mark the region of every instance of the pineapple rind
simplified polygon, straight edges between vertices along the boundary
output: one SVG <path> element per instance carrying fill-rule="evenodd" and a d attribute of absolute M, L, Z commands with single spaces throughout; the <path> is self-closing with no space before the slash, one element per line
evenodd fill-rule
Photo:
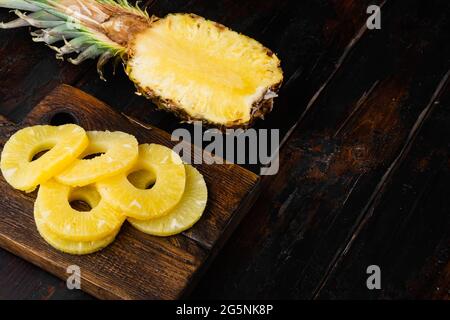
<path fill-rule="evenodd" d="M 7 141 L 2 151 L 0 163 L 1 171 L 7 182 L 15 188 L 23 191 L 30 192 L 34 190 L 36 186 L 46 181 L 66 168 L 81 154 L 88 144 L 88 139 L 84 129 L 74 124 L 67 124 L 59 127 L 45 125 L 41 125 L 25 128 L 18 131 Z M 38 159 L 31 161 L 33 156 L 37 153 L 48 149 L 51 149 Z"/>
<path fill-rule="evenodd" d="M 70 206 L 69 200 L 70 194 L 73 188 L 59 183 L 54 180 L 51 180 L 41 185 L 36 202 L 43 220 L 50 230 L 60 238 L 72 241 L 95 241 L 103 238 L 119 230 L 126 217 L 114 208 L 102 197 L 97 205 L 89 211 L 85 212 L 81 212 L 74 209 Z"/>
<path fill-rule="evenodd" d="M 129 218 L 128 219 L 132 226 L 145 233 L 158 236 L 168 236 L 180 233 L 190 228 L 201 218 L 207 203 L 207 189 L 206 184 L 201 174 L 193 167 L 189 165 L 185 165 L 186 173 L 186 184 L 184 193 L 179 203 L 166 215 L 158 218 L 147 220 L 140 220 Z"/>
<path fill-rule="evenodd" d="M 72 186 L 84 186 L 121 173 L 130 169 L 136 163 L 138 156 L 138 142 L 134 136 L 118 131 L 114 132 L 104 131 L 88 131 L 87 135 L 89 139 L 89 144 L 82 154 L 65 170 L 55 177 L 58 182 Z M 83 159 L 83 156 L 103 152 L 103 154 L 92 159 Z"/>
<path fill-rule="evenodd" d="M 153 144 L 144 144 L 139 146 L 139 155 L 138 160 L 133 168 L 123 173 L 104 180 L 97 183 L 99 192 L 104 199 L 126 215 L 134 218 L 143 220 L 162 216 L 168 213 L 180 200 L 184 192 L 186 176 L 185 169 L 180 157 L 175 152 L 168 148 L 161 145 Z M 139 170 L 146 170 L 154 173 L 156 177 L 156 181 L 152 189 L 144 190 L 137 188 L 127 179 L 128 175 Z"/>
<path fill-rule="evenodd" d="M 56 249 L 65 253 L 76 255 L 83 255 L 93 253 L 100 250 L 104 248 L 113 242 L 120 229 L 105 237 L 101 239 L 93 241 L 73 241 L 62 238 L 55 234 L 51 230 L 45 223 L 40 213 L 37 205 L 35 203 L 34 210 L 34 217 L 37 229 L 42 238 L 49 244 Z"/>

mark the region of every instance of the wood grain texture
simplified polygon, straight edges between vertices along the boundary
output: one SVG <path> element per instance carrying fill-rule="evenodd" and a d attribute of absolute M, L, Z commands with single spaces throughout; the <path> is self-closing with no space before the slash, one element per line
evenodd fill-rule
<path fill-rule="evenodd" d="M 450 82 L 442 89 L 443 97 L 437 97 L 433 103 L 435 110 L 424 124 L 410 148 L 409 155 L 401 164 L 386 185 L 378 200 L 370 207 L 370 213 L 362 222 L 351 243 L 351 250 L 342 256 L 318 293 L 318 298 L 325 299 L 412 299 L 420 297 L 428 299 L 450 299 L 450 233 L 450 216 L 449 212 L 450 204 L 448 185 L 450 178 L 450 147 L 449 143 L 450 129 Z M 378 265 L 382 273 L 382 290 L 367 290 L 364 282 L 367 278 L 366 267 L 373 264 Z"/>
<path fill-rule="evenodd" d="M 372 206 L 387 190 L 380 186 L 389 181 L 402 162 L 409 157 L 409 147 L 417 132 L 438 100 L 448 79 L 450 43 L 444 43 L 449 25 L 448 2 L 437 1 L 427 4 L 421 1 L 409 1 L 405 12 L 405 2 L 387 2 L 383 10 L 383 29 L 369 32 L 361 39 L 281 150 L 280 162 L 282 169 L 276 177 L 263 182 L 262 193 L 260 197 L 195 293 L 196 297 L 247 298 L 320 298 L 321 290 L 336 266 L 352 249 L 352 239 L 357 236 L 361 222 L 372 214 Z M 419 292 L 409 292 L 399 276 L 389 289 L 396 292 L 385 296 L 420 296 Z M 350 272 L 346 278 L 340 278 L 343 287 L 345 279 L 351 288 L 361 286 L 359 277 L 350 281 Z M 340 289 L 329 285 L 326 297 L 340 297 Z M 430 246 L 421 254 L 431 258 L 436 254 Z M 445 238 L 449 231 L 440 229 L 442 233 L 436 236 Z M 395 242 L 384 241 L 383 246 L 397 246 Z M 350 260 L 344 259 L 340 270 L 344 270 Z M 402 215 L 401 211 L 390 210 L 390 214 Z M 367 254 L 374 254 L 375 247 Z M 447 215 L 450 209 L 444 207 Z M 362 266 L 354 261 L 355 266 Z"/>
<path fill-rule="evenodd" d="M 2 196 L 1 208 L 2 216 L 0 223 L 0 243 L 2 247 L 45 269 L 63 279 L 67 278 L 66 269 L 69 265 L 80 265 L 82 277 L 82 289 L 99 298 L 112 299 L 172 299 L 180 297 L 196 280 L 200 271 L 215 253 L 248 208 L 258 191 L 259 177 L 235 165 L 228 164 L 210 166 L 202 165 L 197 167 L 204 175 L 208 188 L 209 196 L 206 210 L 201 220 L 189 231 L 179 235 L 163 238 L 148 236 L 125 224 L 114 243 L 98 253 L 85 256 L 73 256 L 61 253 L 53 249 L 41 239 L 35 228 L 32 212 L 35 194 L 25 194 L 12 189 L 2 178 L 0 184 Z M 157 143 L 173 146 L 169 135 L 156 128 L 146 128 L 115 112 L 98 100 L 76 89 L 66 86 L 61 86 L 48 95 L 27 117 L 18 127 L 59 122 L 72 117 L 79 124 L 88 130 L 121 130 L 135 135 L 140 143 Z M 1 133 L 2 145 L 13 131 L 8 129 L 15 126 L 6 123 L 2 128 L 9 128 Z"/>

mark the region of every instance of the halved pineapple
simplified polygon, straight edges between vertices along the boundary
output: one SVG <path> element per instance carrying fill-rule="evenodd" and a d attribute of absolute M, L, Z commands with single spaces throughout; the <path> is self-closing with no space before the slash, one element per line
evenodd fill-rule
<path fill-rule="evenodd" d="M 89 145 L 81 155 L 65 170 L 55 177 L 58 182 L 72 186 L 85 186 L 95 182 L 118 174 L 127 170 L 133 166 L 137 159 L 138 155 L 138 142 L 134 136 L 122 132 L 96 131 L 88 131 Z M 100 153 L 102 154 L 90 159 L 82 159 L 90 155 L 95 155 Z"/>
<path fill-rule="evenodd" d="M 125 219 L 123 215 L 109 204 L 98 192 L 95 185 L 90 185 L 79 188 L 75 188 L 61 184 L 52 179 L 41 185 L 38 192 L 38 196 L 36 200 L 36 205 L 38 209 L 36 218 L 48 227 L 49 230 L 59 238 L 65 239 L 71 241 L 96 241 L 109 236 L 118 231 Z M 80 211 L 72 208 L 71 203 L 75 201 L 82 201 L 88 204 L 91 209 L 88 211 Z"/>
<path fill-rule="evenodd" d="M 57 51 L 59 57 L 74 52 L 80 53 L 76 59 L 68 59 L 76 65 L 86 59 L 99 56 L 98 69 L 101 76 L 101 68 L 111 57 L 119 57 L 124 60 L 129 77 L 135 84 L 139 92 L 151 99 L 160 107 L 175 113 L 184 119 L 191 120 L 200 120 L 223 127 L 248 126 L 257 118 L 263 118 L 265 114 L 271 111 L 274 99 L 283 79 L 280 62 L 276 55 L 257 41 L 233 31 L 226 27 L 217 23 L 192 14 L 171 14 L 163 18 L 153 17 L 136 7 L 130 6 L 126 0 L 0 0 L 0 7 L 19 9 L 34 12 L 28 16 L 16 10 L 19 19 L 10 23 L 0 24 L 0 28 L 12 28 L 30 25 L 42 29 L 32 33 L 34 41 L 44 42 Z M 59 40 L 64 40 L 64 45 L 58 48 L 52 45 Z"/>
<path fill-rule="evenodd" d="M 166 215 L 158 218 L 147 220 L 139 220 L 128 217 L 128 221 L 137 229 L 145 233 L 158 236 L 170 236 L 184 231 L 192 227 L 201 217 L 207 204 L 207 189 L 206 184 L 201 174 L 193 167 L 189 165 L 185 165 L 186 175 L 186 181 L 185 190 L 179 203 Z M 146 177 L 143 171 L 139 172 L 140 177 L 134 177 L 134 181 L 143 187 L 152 181 L 154 177 Z"/>
<path fill-rule="evenodd" d="M 139 155 L 138 160 L 133 168 L 123 173 L 99 182 L 97 184 L 100 195 L 107 201 L 117 208 L 127 216 L 142 220 L 160 217 L 168 213 L 180 200 L 184 191 L 186 178 L 185 169 L 180 157 L 173 151 L 165 146 L 154 144 L 143 144 L 139 146 Z M 133 185 L 127 177 L 131 174 L 143 170 L 151 172 L 154 176 L 156 180 L 151 189 L 141 189 Z"/>
<path fill-rule="evenodd" d="M 40 213 L 37 205 L 35 203 L 34 213 L 37 229 L 42 238 L 53 247 L 58 250 L 70 254 L 79 255 L 83 255 L 92 253 L 100 250 L 104 248 L 113 242 L 120 229 L 112 233 L 112 234 L 98 240 L 92 241 L 73 241 L 62 238 L 55 234 L 51 230 L 45 223 Z"/>
<path fill-rule="evenodd" d="M 88 144 L 88 139 L 84 129 L 74 124 L 67 124 L 60 126 L 39 125 L 22 129 L 13 134 L 6 143 L 2 152 L 0 165 L 2 173 L 8 183 L 17 189 L 29 192 L 33 191 L 37 185 L 41 184 L 62 171 L 68 166 L 81 154 Z M 37 159 L 33 159 L 36 155 L 45 151 L 48 151 Z"/>
<path fill-rule="evenodd" d="M 128 175 L 128 178 L 129 182 L 139 189 L 149 189 L 155 183 L 156 179 L 156 177 L 154 173 L 149 171 L 143 170 L 139 170 L 133 172 Z"/>

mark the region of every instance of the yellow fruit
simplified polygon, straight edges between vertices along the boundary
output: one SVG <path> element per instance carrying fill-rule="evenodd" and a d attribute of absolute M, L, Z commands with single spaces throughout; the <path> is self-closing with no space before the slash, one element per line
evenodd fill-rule
<path fill-rule="evenodd" d="M 97 68 L 102 78 L 102 67 L 110 58 L 122 59 L 128 76 L 135 84 L 139 93 L 154 101 L 159 107 L 174 113 L 184 120 L 199 120 L 223 127 L 246 127 L 272 110 L 274 100 L 283 80 L 283 74 L 278 57 L 270 50 L 257 41 L 230 29 L 220 24 L 192 14 L 180 13 L 168 15 L 162 18 L 153 16 L 124 0 L 0 0 L 1 7 L 35 12 L 27 16 L 16 10 L 19 19 L 6 23 L 0 23 L 0 27 L 5 29 L 31 25 L 41 29 L 32 33 L 34 41 L 46 43 L 57 52 L 58 57 L 73 53 L 79 53 L 77 58 L 67 60 L 75 64 L 91 58 L 99 57 Z M 60 47 L 53 45 L 58 41 L 65 39 Z"/>
<path fill-rule="evenodd" d="M 185 231 L 194 225 L 201 217 L 206 206 L 207 200 L 207 188 L 204 180 L 201 174 L 196 169 L 189 165 L 185 165 L 186 173 L 186 184 L 184 193 L 179 203 L 166 215 L 158 218 L 147 220 L 139 220 L 131 218 L 127 219 L 134 227 L 143 232 L 148 234 L 160 236 L 170 236 Z M 136 184 L 145 182 L 145 175 L 140 171 L 140 177 L 135 177 Z"/>
<path fill-rule="evenodd" d="M 137 159 L 138 155 L 138 142 L 134 136 L 122 132 L 96 131 L 88 131 L 89 144 L 85 151 L 64 171 L 55 177 L 58 182 L 72 186 L 85 186 L 95 182 L 118 174 L 127 170 L 133 166 Z M 82 159 L 90 155 L 93 155 L 103 153 L 91 159 Z"/>
<path fill-rule="evenodd" d="M 133 168 L 121 174 L 104 180 L 97 183 L 98 189 L 102 197 L 117 208 L 127 216 L 143 220 L 160 217 L 168 213 L 180 200 L 184 192 L 186 176 L 185 169 L 180 157 L 169 148 L 155 144 L 144 144 L 139 146 L 139 155 L 138 160 Z M 147 171 L 156 178 L 155 183 L 151 189 L 144 189 L 136 187 L 126 178 L 131 174 L 143 170 Z"/>
<path fill-rule="evenodd" d="M 38 231 L 44 240 L 56 249 L 66 253 L 77 255 L 81 255 L 88 254 L 98 251 L 104 248 L 113 242 L 115 238 L 119 231 L 119 229 L 111 234 L 99 240 L 91 241 L 73 241 L 58 237 L 56 234 L 51 231 L 43 221 L 36 205 L 35 206 L 35 220 Z"/>
<path fill-rule="evenodd" d="M 79 188 L 75 188 L 58 183 L 53 179 L 41 185 L 36 202 L 36 206 L 38 207 L 36 219 L 42 221 L 57 237 L 72 241 L 96 241 L 111 235 L 119 229 L 125 218 L 120 212 L 116 210 L 99 194 L 95 185 L 90 185 Z M 75 201 L 82 201 L 89 205 L 90 211 L 80 211 L 72 208 L 71 203 Z"/>
<path fill-rule="evenodd" d="M 0 165 L 2 173 L 8 183 L 17 189 L 29 192 L 33 191 L 37 185 L 41 184 L 62 171 L 81 154 L 88 144 L 88 139 L 86 133 L 83 128 L 73 124 L 67 124 L 60 126 L 39 125 L 22 129 L 15 133 L 6 143 L 2 152 Z M 44 151 L 48 151 L 37 159 L 33 159 L 35 156 Z"/>

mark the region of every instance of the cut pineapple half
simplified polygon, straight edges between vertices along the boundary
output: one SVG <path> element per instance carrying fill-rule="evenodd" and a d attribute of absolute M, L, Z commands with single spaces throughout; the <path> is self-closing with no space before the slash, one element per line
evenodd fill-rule
<path fill-rule="evenodd" d="M 52 232 L 50 228 L 46 225 L 42 216 L 39 211 L 38 207 L 35 203 L 34 214 L 35 220 L 38 232 L 45 241 L 49 244 L 56 249 L 65 253 L 76 255 L 83 255 L 93 253 L 100 250 L 104 248 L 113 242 L 115 238 L 119 231 L 119 229 L 111 234 L 101 239 L 93 241 L 73 241 L 62 238 Z"/>
<path fill-rule="evenodd" d="M 117 231 L 121 226 L 125 219 L 123 215 L 102 198 L 94 184 L 79 188 L 75 188 L 61 184 L 52 179 L 41 185 L 38 192 L 38 196 L 36 200 L 36 206 L 38 206 L 39 219 L 59 238 L 72 241 L 96 241 L 106 237 Z M 71 203 L 78 200 L 86 203 L 90 206 L 90 211 L 80 211 L 72 208 Z"/>
<path fill-rule="evenodd" d="M 88 131 L 89 145 L 81 155 L 64 171 L 55 177 L 58 182 L 72 186 L 84 186 L 118 174 L 127 170 L 133 166 L 137 159 L 138 155 L 138 143 L 135 137 L 124 132 L 94 131 Z M 95 155 L 102 154 L 90 159 L 85 158 L 91 155 Z"/>
<path fill-rule="evenodd" d="M 139 155 L 138 160 L 133 168 L 121 174 L 104 180 L 97 183 L 98 188 L 100 195 L 126 215 L 134 218 L 143 220 L 160 217 L 168 213 L 180 200 L 184 192 L 186 176 L 185 169 L 180 157 L 173 151 L 165 146 L 154 144 L 143 144 L 139 146 Z M 133 185 L 128 178 L 129 175 L 142 170 L 148 171 L 153 174 L 156 180 L 152 188 L 148 189 L 142 189 Z"/>
<path fill-rule="evenodd" d="M 283 79 L 280 61 L 274 53 L 255 40 L 233 31 L 226 27 L 193 14 L 170 14 L 163 18 L 152 16 L 137 7 L 132 6 L 125 0 L 0 0 L 0 7 L 16 9 L 18 19 L 8 23 L 0 23 L 0 28 L 13 28 L 25 26 L 33 26 L 40 29 L 32 33 L 34 41 L 46 43 L 57 52 L 58 57 L 75 52 L 79 54 L 77 58 L 68 60 L 77 65 L 86 59 L 99 57 L 98 68 L 101 78 L 103 65 L 111 58 L 122 58 L 126 67 L 126 71 L 140 93 L 151 99 L 161 108 L 173 112 L 185 120 L 199 120 L 222 127 L 247 127 L 257 118 L 263 118 L 272 108 L 274 99 Z M 53 45 L 62 39 L 64 43 L 60 48 Z M 18 10 L 33 11 L 27 16 Z"/>
<path fill-rule="evenodd" d="M 62 171 L 79 156 L 88 145 L 88 139 L 84 129 L 74 124 L 67 124 L 60 126 L 39 125 L 25 128 L 18 131 L 12 135 L 5 145 L 2 152 L 0 165 L 2 173 L 8 183 L 17 189 L 29 192 L 33 191 L 37 185 L 41 184 Z M 33 159 L 37 154 L 47 151 L 37 159 Z"/>
<path fill-rule="evenodd" d="M 147 220 L 140 220 L 129 218 L 128 219 L 132 226 L 145 233 L 158 236 L 168 236 L 180 233 L 190 228 L 201 218 L 207 203 L 207 189 L 206 184 L 202 176 L 196 169 L 189 165 L 185 165 L 186 175 L 186 181 L 185 190 L 179 203 L 166 215 L 158 218 Z M 153 177 L 146 178 L 144 172 L 139 172 L 142 177 L 135 177 L 135 182 L 140 184 L 140 186 L 144 186 L 148 183 L 152 183 Z"/>
<path fill-rule="evenodd" d="M 282 79 L 282 73 L 279 67 L 280 62 L 276 56 L 258 42 L 214 22 L 192 14 L 172 14 L 151 24 L 149 28 L 137 35 L 131 45 L 132 54 L 127 66 L 127 72 L 130 78 L 144 95 L 156 101 L 159 106 L 179 114 L 187 119 L 202 120 L 223 126 L 237 126 L 249 124 L 257 114 L 270 91 L 276 91 Z"/>

